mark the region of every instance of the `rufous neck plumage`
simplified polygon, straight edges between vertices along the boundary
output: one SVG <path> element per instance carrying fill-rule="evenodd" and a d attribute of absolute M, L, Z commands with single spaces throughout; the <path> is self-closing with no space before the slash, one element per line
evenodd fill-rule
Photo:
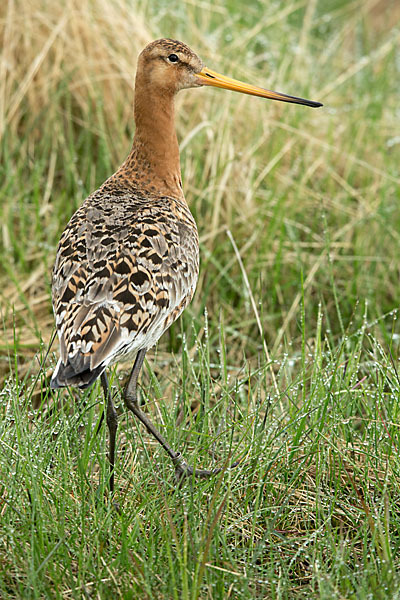
<path fill-rule="evenodd" d="M 181 179 L 179 147 L 175 129 L 174 108 L 174 92 L 169 89 L 161 89 L 154 85 L 145 77 L 144 73 L 138 72 L 136 79 L 135 92 L 134 112 L 136 127 L 132 150 L 124 163 L 117 172 L 123 172 L 124 176 L 129 178 L 130 182 L 142 189 L 152 193 L 180 198 L 183 196 Z"/>

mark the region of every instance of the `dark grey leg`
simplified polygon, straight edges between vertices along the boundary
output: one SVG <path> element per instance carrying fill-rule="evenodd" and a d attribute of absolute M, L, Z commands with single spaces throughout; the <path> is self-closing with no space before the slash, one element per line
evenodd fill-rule
<path fill-rule="evenodd" d="M 158 431 L 147 416 L 140 408 L 137 398 L 137 382 L 140 370 L 142 366 L 147 349 L 142 349 L 137 354 L 133 368 L 124 392 L 124 400 L 126 405 L 145 426 L 148 431 L 154 436 L 171 458 L 175 468 L 176 479 L 179 481 L 183 478 L 194 474 L 197 477 L 206 478 L 216 474 L 223 470 L 219 468 L 212 470 L 194 469 L 186 463 L 180 452 L 175 452 L 164 438 Z M 236 466 L 237 463 L 230 466 Z"/>
<path fill-rule="evenodd" d="M 113 495 L 114 489 L 114 475 L 115 453 L 115 448 L 116 434 L 118 423 L 118 416 L 113 403 L 111 391 L 106 373 L 104 371 L 101 376 L 101 384 L 103 389 L 106 402 L 106 419 L 109 432 L 109 455 L 110 475 L 109 484 L 110 494 Z"/>

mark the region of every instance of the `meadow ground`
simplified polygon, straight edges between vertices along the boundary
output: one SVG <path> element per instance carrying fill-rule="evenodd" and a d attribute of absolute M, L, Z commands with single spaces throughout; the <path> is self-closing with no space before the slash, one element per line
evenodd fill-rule
<path fill-rule="evenodd" d="M 1 143 L 0 222 L 1 374 L 0 438 L 0 598 L 84 598 L 215 599 L 236 598 L 303 599 L 394 599 L 400 597 L 399 389 L 400 139 L 399 133 L 400 9 L 396 0 L 355 0 L 225 1 L 66 0 L 59 2 L 12 0 L 1 3 L 0 121 Z M 121 403 L 115 495 L 123 511 L 119 515 L 107 501 L 106 428 L 95 435 L 103 404 L 100 390 L 51 392 L 47 382 L 58 355 L 54 346 L 41 370 L 53 327 L 49 281 L 58 237 L 74 210 L 118 165 L 129 151 L 134 125 L 131 117 L 136 56 L 147 42 L 158 37 L 175 37 L 191 45 L 212 69 L 274 89 L 320 101 L 326 106 L 318 111 L 210 89 L 184 91 L 178 96 L 178 124 L 185 192 L 201 235 L 201 275 L 193 303 L 149 355 L 140 384 L 143 403 L 164 434 L 196 466 L 211 468 L 241 457 L 241 465 L 209 480 L 188 482 L 175 491 L 172 465 L 155 442 L 127 414 Z M 129 365 L 122 365 L 111 375 L 115 392 L 121 387 Z"/>

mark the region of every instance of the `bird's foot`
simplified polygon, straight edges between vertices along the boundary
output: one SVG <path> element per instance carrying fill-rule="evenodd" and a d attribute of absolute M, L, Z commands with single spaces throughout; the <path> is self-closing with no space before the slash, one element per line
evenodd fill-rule
<path fill-rule="evenodd" d="M 225 468 L 216 468 L 212 470 L 199 469 L 195 469 L 187 463 L 180 452 L 172 459 L 172 461 L 175 467 L 175 477 L 179 487 L 182 483 L 185 478 L 193 476 L 200 478 L 208 478 L 216 475 L 222 472 Z M 241 461 L 240 460 L 231 464 L 228 468 L 233 468 L 237 466 Z"/>

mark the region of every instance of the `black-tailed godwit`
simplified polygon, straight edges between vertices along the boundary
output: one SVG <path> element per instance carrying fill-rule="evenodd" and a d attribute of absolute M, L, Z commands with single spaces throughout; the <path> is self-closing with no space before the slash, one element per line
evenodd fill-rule
<path fill-rule="evenodd" d="M 193 470 L 185 461 L 180 452 L 174 451 L 140 408 L 137 398 L 137 380 L 146 352 L 179 316 L 191 300 L 196 287 L 199 265 L 199 244 L 197 228 L 184 197 L 181 179 L 179 149 L 174 122 L 174 97 L 182 89 L 207 85 L 272 99 L 319 108 L 319 103 L 267 90 L 228 78 L 206 68 L 200 58 L 185 44 L 171 39 L 160 39 L 149 44 L 139 56 L 136 76 L 134 110 L 136 129 L 131 152 L 119 169 L 97 190 L 89 196 L 71 218 L 60 239 L 53 274 L 52 297 L 60 348 L 60 358 L 51 380 L 51 388 L 58 388 L 71 385 L 86 389 L 100 377 L 107 405 L 106 416 L 109 433 L 110 491 L 114 490 L 114 462 L 117 416 L 105 369 L 122 358 L 135 357 L 134 365 L 124 392 L 124 402 L 161 444 L 173 461 L 178 479 L 188 475 L 206 477 L 220 470 Z"/>

